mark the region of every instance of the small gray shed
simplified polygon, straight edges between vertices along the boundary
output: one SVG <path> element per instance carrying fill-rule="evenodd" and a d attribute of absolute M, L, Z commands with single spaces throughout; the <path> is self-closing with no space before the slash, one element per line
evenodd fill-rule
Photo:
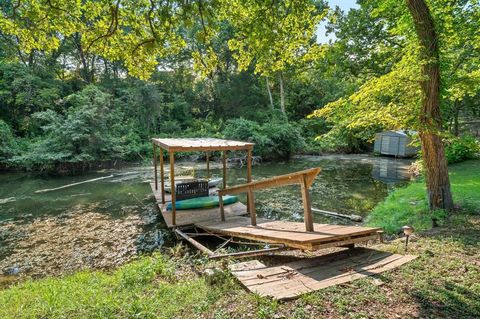
<path fill-rule="evenodd" d="M 411 135 L 417 134 L 413 131 L 405 132 L 407 131 L 384 131 L 386 132 L 377 133 L 375 138 L 374 149 L 375 152 L 384 155 L 389 155 L 403 157 L 409 157 L 413 156 L 417 154 L 420 148 L 409 145 L 412 141 Z"/>

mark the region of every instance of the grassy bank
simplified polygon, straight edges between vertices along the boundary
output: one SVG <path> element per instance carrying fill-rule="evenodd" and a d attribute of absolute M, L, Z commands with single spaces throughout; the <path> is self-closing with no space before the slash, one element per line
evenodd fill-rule
<path fill-rule="evenodd" d="M 387 233 L 395 233 L 399 231 L 403 225 L 411 225 L 418 230 L 426 230 L 432 228 L 432 216 L 436 218 L 440 224 L 444 223 L 449 218 L 444 212 L 440 211 L 432 213 L 428 210 L 425 182 L 421 180 L 405 187 L 396 190 L 389 195 L 384 202 L 378 205 L 371 214 L 367 223 L 370 225 L 382 227 Z M 480 160 L 473 160 L 449 166 L 451 187 L 455 204 L 458 206 L 458 213 L 465 214 L 471 214 L 480 213 Z"/>
<path fill-rule="evenodd" d="M 0 291 L 0 318 L 217 318 L 414 318 L 418 317 L 439 318 L 480 318 L 480 222 L 480 216 L 458 215 L 449 221 L 448 228 L 440 228 L 414 236 L 409 246 L 409 253 L 419 255 L 417 259 L 393 271 L 305 295 L 295 301 L 279 302 L 248 293 L 226 272 L 213 284 L 209 284 L 200 274 L 204 268 L 212 265 L 203 258 L 185 255 L 185 251 L 169 252 L 141 258 L 112 272 L 84 271 L 60 278 L 47 278 L 28 281 Z M 375 247 L 382 250 L 403 253 L 403 241 L 400 239 Z M 224 263 L 217 263 L 216 267 L 224 267 Z"/>

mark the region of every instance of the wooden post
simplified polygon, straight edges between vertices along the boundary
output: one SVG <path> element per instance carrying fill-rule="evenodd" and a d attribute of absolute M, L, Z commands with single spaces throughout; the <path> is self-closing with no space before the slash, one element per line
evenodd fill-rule
<path fill-rule="evenodd" d="M 219 196 L 219 204 L 221 219 L 221 221 L 225 221 L 225 217 L 223 201 L 223 197 L 220 193 L 218 196 Z"/>
<path fill-rule="evenodd" d="M 248 191 L 247 197 L 248 199 L 248 204 L 251 220 L 251 224 L 252 226 L 256 226 L 257 225 L 256 220 L 256 213 L 254 201 L 254 195 L 252 190 L 251 187 Z"/>
<path fill-rule="evenodd" d="M 227 150 L 223 151 L 223 155 L 222 159 L 223 165 L 223 187 L 225 190 L 227 183 L 227 175 L 226 158 L 226 154 Z"/>
<path fill-rule="evenodd" d="M 309 191 L 307 185 L 307 177 L 304 173 L 301 185 L 302 198 L 303 202 L 304 210 L 304 222 L 305 220 L 306 231 L 313 232 L 314 230 L 313 221 L 313 217 L 311 207 L 311 203 Z"/>
<path fill-rule="evenodd" d="M 160 148 L 160 162 L 161 186 L 161 192 L 162 204 L 165 204 L 165 184 L 164 169 L 164 165 L 163 150 L 164 149 Z"/>
<path fill-rule="evenodd" d="M 210 156 L 210 152 L 207 152 L 206 154 L 206 158 L 207 174 L 207 181 L 209 180 L 210 176 L 210 160 L 209 162 Z"/>
<path fill-rule="evenodd" d="M 154 174 L 155 190 L 158 190 L 158 185 L 157 168 L 157 158 L 156 145 L 157 144 L 153 143 L 153 160 L 154 170 Z"/>
<path fill-rule="evenodd" d="M 247 151 L 247 183 L 250 183 L 252 180 L 252 150 L 250 147 Z M 248 204 L 247 206 L 247 212 L 251 213 L 250 209 L 250 207 Z M 249 201 L 249 195 L 247 192 L 247 204 Z"/>
<path fill-rule="evenodd" d="M 176 191 L 175 187 L 174 166 L 174 152 L 170 151 L 169 163 L 170 165 L 170 172 L 171 192 L 172 213 L 172 225 L 176 225 Z"/>

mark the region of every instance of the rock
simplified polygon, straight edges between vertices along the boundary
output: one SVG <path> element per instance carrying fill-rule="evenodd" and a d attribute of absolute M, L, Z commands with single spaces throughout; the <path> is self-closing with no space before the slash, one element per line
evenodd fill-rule
<path fill-rule="evenodd" d="M 205 277 L 207 283 L 211 285 L 220 282 L 224 274 L 223 271 L 218 268 L 208 268 L 204 270 L 203 274 Z"/>

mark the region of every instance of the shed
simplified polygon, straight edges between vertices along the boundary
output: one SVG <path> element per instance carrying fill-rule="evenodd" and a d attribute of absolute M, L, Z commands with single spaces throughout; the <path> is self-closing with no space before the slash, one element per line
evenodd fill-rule
<path fill-rule="evenodd" d="M 386 132 L 377 133 L 375 139 L 374 147 L 374 151 L 380 154 L 385 155 L 389 155 L 401 157 L 411 157 L 417 154 L 420 148 L 410 145 L 412 141 L 412 135 L 417 133 L 414 131 L 384 131 Z"/>

